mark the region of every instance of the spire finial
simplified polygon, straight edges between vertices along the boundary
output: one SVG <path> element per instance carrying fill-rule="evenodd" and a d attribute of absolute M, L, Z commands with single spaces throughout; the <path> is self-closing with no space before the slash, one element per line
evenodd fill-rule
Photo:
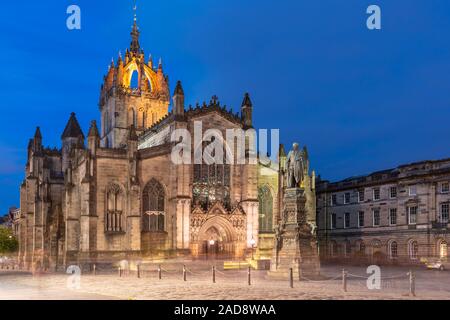
<path fill-rule="evenodd" d="M 130 51 L 136 54 L 139 53 L 140 48 L 139 41 L 139 30 L 137 24 L 137 15 L 136 13 L 137 9 L 136 0 L 134 0 L 134 5 L 133 9 L 134 13 L 134 21 L 131 34 L 132 40 L 130 48 Z"/>

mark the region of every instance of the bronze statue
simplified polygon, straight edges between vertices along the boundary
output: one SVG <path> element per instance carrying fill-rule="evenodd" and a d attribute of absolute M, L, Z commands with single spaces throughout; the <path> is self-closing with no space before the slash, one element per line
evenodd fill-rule
<path fill-rule="evenodd" d="M 286 160 L 285 169 L 286 167 L 287 188 L 298 188 L 301 184 L 304 179 L 304 173 L 306 164 L 305 161 L 305 152 L 300 150 L 299 149 L 299 143 L 293 143 L 293 148 L 288 154 Z"/>

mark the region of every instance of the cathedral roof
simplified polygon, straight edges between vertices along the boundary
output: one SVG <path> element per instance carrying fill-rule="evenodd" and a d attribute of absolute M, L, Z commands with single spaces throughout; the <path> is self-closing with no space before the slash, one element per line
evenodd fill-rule
<path fill-rule="evenodd" d="M 77 138 L 81 136 L 84 138 L 84 135 L 79 124 L 77 120 L 74 112 L 72 112 L 68 122 L 61 137 L 62 139 L 72 137 Z"/>
<path fill-rule="evenodd" d="M 238 113 L 234 113 L 232 109 L 228 109 L 225 105 L 222 106 L 219 101 L 217 96 L 213 96 L 208 105 L 205 101 L 201 106 L 198 102 L 195 108 L 190 105 L 188 109 L 185 112 L 184 119 L 191 119 L 195 117 L 200 116 L 206 115 L 210 113 L 215 112 L 222 116 L 224 118 L 232 122 L 237 124 L 242 125 L 242 120 Z M 150 133 L 151 134 L 158 132 L 161 128 L 170 123 L 176 119 L 176 115 L 171 111 L 155 123 L 150 127 L 145 130 L 139 137 L 141 139 L 145 137 Z"/>

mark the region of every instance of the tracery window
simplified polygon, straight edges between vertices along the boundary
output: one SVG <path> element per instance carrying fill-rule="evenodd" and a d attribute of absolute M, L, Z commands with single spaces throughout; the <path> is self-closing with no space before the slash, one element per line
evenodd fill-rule
<path fill-rule="evenodd" d="M 108 187 L 106 197 L 106 207 L 107 207 L 105 219 L 105 230 L 108 232 L 119 232 L 123 231 L 123 194 L 121 189 L 117 184 L 113 184 Z"/>
<path fill-rule="evenodd" d="M 259 188 L 258 192 L 259 208 L 259 232 L 273 232 L 273 198 L 269 188 L 266 186 L 262 186 L 264 187 Z"/>
<path fill-rule="evenodd" d="M 194 164 L 193 191 L 194 203 L 199 203 L 206 210 L 210 205 L 216 201 L 220 201 L 224 206 L 226 208 L 230 209 L 230 165 L 226 164 Z"/>
<path fill-rule="evenodd" d="M 143 227 L 143 231 L 149 231 L 153 232 L 158 231 L 165 231 L 165 192 L 163 187 L 161 183 L 154 179 L 153 179 L 145 186 L 143 193 L 143 216 L 142 220 Z"/>

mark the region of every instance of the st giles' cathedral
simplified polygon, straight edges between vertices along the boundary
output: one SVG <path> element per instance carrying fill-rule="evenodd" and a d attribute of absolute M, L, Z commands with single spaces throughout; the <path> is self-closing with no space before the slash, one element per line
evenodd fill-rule
<path fill-rule="evenodd" d="M 282 175 L 285 152 L 281 144 L 278 154 L 278 163 L 238 164 L 174 164 L 171 160 L 172 143 L 170 139 L 172 131 L 181 128 L 193 133 L 194 122 L 202 122 L 202 130 L 215 129 L 221 130 L 253 128 L 252 118 L 253 108 L 249 95 L 245 94 L 239 115 L 229 111 L 214 97 L 206 104 L 185 108 L 183 87 L 178 81 L 171 97 L 169 90 L 168 76 L 164 74 L 162 63 L 154 66 L 151 57 L 147 62 L 139 41 L 139 30 L 135 19 L 131 34 L 132 42 L 124 55 L 112 62 L 101 86 L 99 105 L 101 116 L 100 128 L 93 120 L 86 138 L 73 112 L 61 135 L 61 148 L 45 148 L 39 126 L 29 142 L 25 178 L 20 188 L 20 216 L 18 220 L 19 260 L 24 267 L 54 268 L 72 263 L 109 262 L 124 259 L 185 256 L 202 257 L 212 254 L 232 259 L 247 257 L 252 251 L 262 261 L 270 258 L 274 241 L 274 229 L 280 219 L 281 205 L 284 189 Z M 315 220 L 314 178 L 308 174 L 308 163 L 305 168 L 304 186 L 307 199 L 308 214 L 311 221 Z M 172 112 L 168 111 L 172 99 Z"/>

